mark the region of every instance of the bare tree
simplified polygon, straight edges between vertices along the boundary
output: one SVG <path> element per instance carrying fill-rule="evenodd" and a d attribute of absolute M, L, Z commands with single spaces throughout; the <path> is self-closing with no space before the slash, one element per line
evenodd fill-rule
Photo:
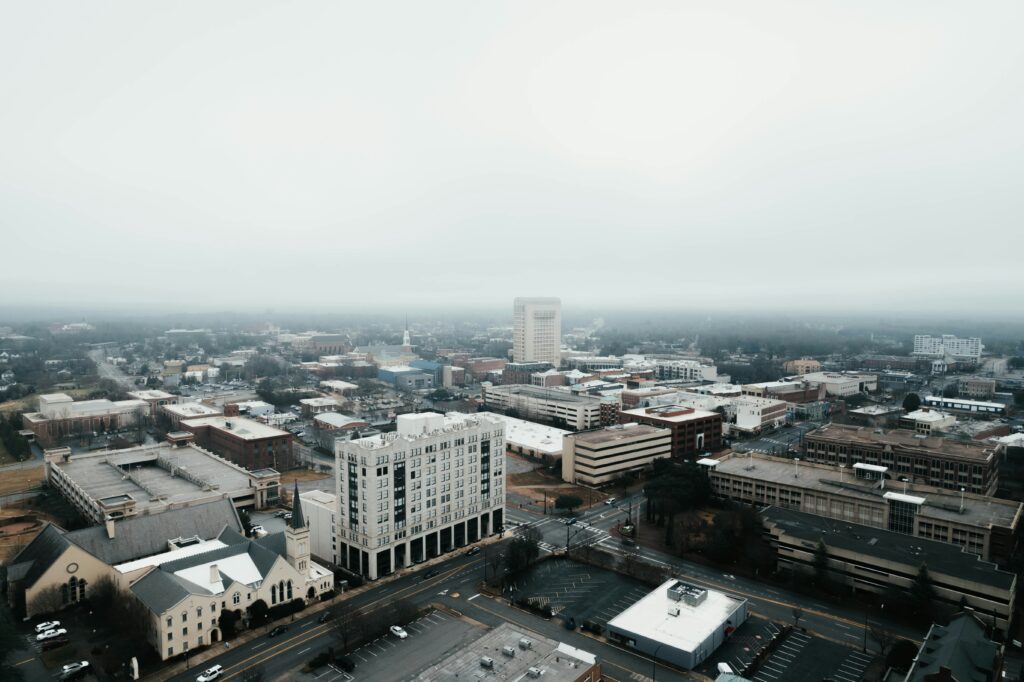
<path fill-rule="evenodd" d="M 868 624 L 868 636 L 878 644 L 882 657 L 886 656 L 895 644 L 898 638 L 893 632 L 880 623 L 872 622 Z"/>
<path fill-rule="evenodd" d="M 254 666 L 243 671 L 243 672 L 240 678 L 241 682 L 263 682 L 266 678 L 265 669 L 261 666 Z"/>
<path fill-rule="evenodd" d="M 64 601 L 62 595 L 61 587 L 57 585 L 52 585 L 39 591 L 28 605 L 28 612 L 35 615 L 50 614 L 57 612 L 64 606 Z"/>

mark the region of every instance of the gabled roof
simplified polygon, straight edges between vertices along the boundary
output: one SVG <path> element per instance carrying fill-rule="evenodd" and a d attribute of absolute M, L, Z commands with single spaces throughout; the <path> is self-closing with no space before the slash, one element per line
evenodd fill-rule
<path fill-rule="evenodd" d="M 17 555 L 7 569 L 7 581 L 20 581 L 24 587 L 29 587 L 58 559 L 71 544 L 68 540 L 64 531 L 49 522 L 40 533 Z"/>
<path fill-rule="evenodd" d="M 918 682 L 945 668 L 952 673 L 951 679 L 961 682 L 986 682 L 994 670 L 995 660 L 999 647 L 986 637 L 983 626 L 974 614 L 962 613 L 953 619 L 948 626 L 934 624 L 923 642 L 913 666 L 907 677 L 907 682 Z"/>
<path fill-rule="evenodd" d="M 67 539 L 106 563 L 114 565 L 166 551 L 168 540 L 184 536 L 199 535 L 203 540 L 217 537 L 226 527 L 241 531 L 241 525 L 231 499 L 221 499 L 209 503 L 169 510 L 160 513 L 133 517 L 115 522 L 115 538 L 108 538 L 105 526 L 96 526 L 67 533 Z"/>
<path fill-rule="evenodd" d="M 198 593 L 198 589 L 174 575 L 160 570 L 153 570 L 132 585 L 131 589 L 135 594 L 153 613 L 161 614 L 193 593 Z"/>

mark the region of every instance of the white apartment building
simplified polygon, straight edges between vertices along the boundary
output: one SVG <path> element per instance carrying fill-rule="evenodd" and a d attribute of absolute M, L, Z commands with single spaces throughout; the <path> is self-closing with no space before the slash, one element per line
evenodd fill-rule
<path fill-rule="evenodd" d="M 322 490 L 312 490 L 299 494 L 302 510 L 310 535 L 310 553 L 316 559 L 330 563 L 337 563 L 336 537 L 338 508 L 336 495 Z"/>
<path fill-rule="evenodd" d="M 984 347 L 981 339 L 977 337 L 965 338 L 959 338 L 953 335 L 943 335 L 939 337 L 928 335 L 915 335 L 913 355 L 938 358 L 949 357 L 956 360 L 979 362 Z"/>
<path fill-rule="evenodd" d="M 799 378 L 815 386 L 823 385 L 828 396 L 842 397 L 856 395 L 862 392 L 872 392 L 877 390 L 877 375 L 840 372 L 817 372 L 803 375 Z"/>
<path fill-rule="evenodd" d="M 513 321 L 513 358 L 515 362 L 530 362 L 537 361 L 548 362 L 554 367 L 559 367 L 561 360 L 561 304 L 559 298 L 516 298 L 514 302 Z"/>
<path fill-rule="evenodd" d="M 374 437 L 336 443 L 336 470 L 338 509 L 337 540 L 338 564 L 373 579 L 454 549 L 496 532 L 504 523 L 504 423 L 485 415 L 421 413 L 401 415 L 397 418 L 397 431 Z"/>
<path fill-rule="evenodd" d="M 717 367 L 713 365 L 705 365 L 695 360 L 657 360 L 655 367 L 656 376 L 660 380 L 707 381 L 714 382 L 718 381 Z"/>

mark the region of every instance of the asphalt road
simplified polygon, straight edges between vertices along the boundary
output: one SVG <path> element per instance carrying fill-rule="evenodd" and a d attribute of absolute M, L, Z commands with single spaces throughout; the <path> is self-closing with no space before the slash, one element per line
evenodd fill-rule
<path fill-rule="evenodd" d="M 126 390 L 134 390 L 137 388 L 129 377 L 118 368 L 107 362 L 104 349 L 94 349 L 87 353 L 88 357 L 93 361 L 97 368 L 98 375 L 102 378 L 110 379 L 118 383 Z"/>

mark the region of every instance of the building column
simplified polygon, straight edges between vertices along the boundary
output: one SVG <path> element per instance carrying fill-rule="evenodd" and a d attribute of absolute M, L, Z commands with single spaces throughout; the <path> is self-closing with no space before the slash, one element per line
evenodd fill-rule
<path fill-rule="evenodd" d="M 411 541 L 407 540 L 404 544 L 405 548 L 403 563 L 403 567 L 408 568 L 412 566 L 411 551 Z"/>
<path fill-rule="evenodd" d="M 367 553 L 368 564 L 366 568 L 366 572 L 370 580 L 374 580 L 378 577 L 377 570 L 378 563 L 377 552 L 371 552 Z"/>

